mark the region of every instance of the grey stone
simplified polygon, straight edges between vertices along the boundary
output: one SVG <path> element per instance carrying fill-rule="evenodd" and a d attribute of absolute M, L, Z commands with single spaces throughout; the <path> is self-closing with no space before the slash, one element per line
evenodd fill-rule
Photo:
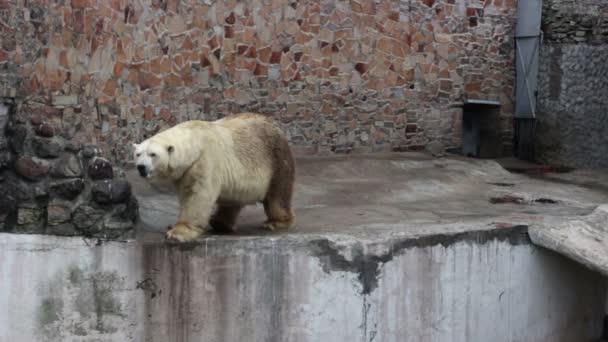
<path fill-rule="evenodd" d="M 27 127 L 23 125 L 16 125 L 11 129 L 10 136 L 10 143 L 11 147 L 15 153 L 20 154 L 24 153 L 25 149 L 25 144 L 27 136 Z"/>
<path fill-rule="evenodd" d="M 14 231 L 20 233 L 44 233 L 44 209 L 38 207 L 38 205 L 34 203 L 20 203 L 17 212 L 17 224 Z"/>
<path fill-rule="evenodd" d="M 111 164 L 107 159 L 101 157 L 97 157 L 89 163 L 88 174 L 91 179 L 96 180 L 113 179 L 113 168 Z"/>
<path fill-rule="evenodd" d="M 63 223 L 53 226 L 48 226 L 46 229 L 46 234 L 64 236 L 75 236 L 82 235 L 82 231 L 81 233 L 73 224 L 69 223 Z"/>
<path fill-rule="evenodd" d="M 121 203 L 127 201 L 131 195 L 131 187 L 127 180 L 121 179 L 116 179 L 114 180 L 108 180 L 98 181 L 93 184 L 91 191 L 93 199 L 98 203 L 102 204 L 115 203 Z"/>
<path fill-rule="evenodd" d="M 51 176 L 59 178 L 68 178 L 81 177 L 83 172 L 81 164 L 77 157 L 71 153 L 63 153 L 58 160 L 55 161 L 53 168 L 51 171 Z"/>
<path fill-rule="evenodd" d="M 46 184 L 42 182 L 37 182 L 33 183 L 19 179 L 14 181 L 15 183 L 15 193 L 17 198 L 21 201 L 33 200 L 37 198 L 40 198 L 48 196 L 48 189 Z"/>
<path fill-rule="evenodd" d="M 78 99 L 77 95 L 62 95 L 58 96 L 53 96 L 52 101 L 53 106 L 57 107 L 61 107 L 76 106 L 78 103 Z"/>
<path fill-rule="evenodd" d="M 26 178 L 34 181 L 39 180 L 49 173 L 50 168 L 50 164 L 48 161 L 34 157 L 22 156 L 17 159 L 15 163 L 15 169 L 18 174 Z"/>
<path fill-rule="evenodd" d="M 94 145 L 87 145 L 82 148 L 82 156 L 85 158 L 89 159 L 94 157 L 98 155 L 99 154 L 98 147 Z"/>
<path fill-rule="evenodd" d="M 77 179 L 72 179 L 54 182 L 50 186 L 51 191 L 58 196 L 66 199 L 71 200 L 75 198 L 83 191 L 85 186 L 85 182 L 79 178 L 75 178 Z"/>
<path fill-rule="evenodd" d="M 103 217 L 106 211 L 84 204 L 76 209 L 72 217 L 72 222 L 78 229 L 82 230 L 84 234 L 90 236 L 97 233 L 101 232 L 103 221 Z"/>
<path fill-rule="evenodd" d="M 32 140 L 32 147 L 35 153 L 38 157 L 45 158 L 57 158 L 63 150 L 63 145 L 58 138 L 53 139 L 37 137 Z"/>
<path fill-rule="evenodd" d="M 59 200 L 52 200 L 47 207 L 47 223 L 51 226 L 56 226 L 68 222 L 71 218 L 72 209 L 71 208 L 71 203 Z"/>

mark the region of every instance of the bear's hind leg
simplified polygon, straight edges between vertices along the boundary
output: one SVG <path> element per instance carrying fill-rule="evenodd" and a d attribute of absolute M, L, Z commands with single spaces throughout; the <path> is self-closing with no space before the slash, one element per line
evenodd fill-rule
<path fill-rule="evenodd" d="M 292 207 L 292 197 L 294 185 L 294 171 L 293 166 L 280 170 L 271 182 L 270 188 L 263 202 L 267 220 L 264 224 L 264 228 L 271 230 L 288 230 L 295 224 L 295 216 Z"/>
<path fill-rule="evenodd" d="M 218 205 L 217 211 L 210 220 L 210 225 L 214 232 L 225 234 L 234 232 L 233 228 L 236 222 L 238 216 L 243 207 L 239 205 Z"/>
<path fill-rule="evenodd" d="M 264 224 L 264 228 L 272 231 L 277 230 L 287 230 L 291 228 L 295 222 L 295 216 L 290 206 L 284 206 L 280 200 L 275 199 L 271 198 L 267 198 L 264 202 L 264 206 L 265 212 L 267 216 L 267 220 Z"/>

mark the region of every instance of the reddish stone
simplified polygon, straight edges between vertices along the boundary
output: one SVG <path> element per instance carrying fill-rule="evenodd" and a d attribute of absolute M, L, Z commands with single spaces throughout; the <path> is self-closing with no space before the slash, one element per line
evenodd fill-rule
<path fill-rule="evenodd" d="M 170 87 L 177 87 L 182 85 L 182 79 L 179 77 L 173 74 L 169 74 L 168 76 L 164 77 L 165 86 L 166 85 Z"/>
<path fill-rule="evenodd" d="M 20 175 L 30 180 L 40 180 L 44 176 L 50 171 L 50 164 L 47 162 L 41 159 L 24 156 L 19 157 L 15 163 L 15 171 Z"/>
<path fill-rule="evenodd" d="M 172 115 L 168 108 L 162 108 L 160 112 L 160 117 L 164 120 L 166 121 L 171 119 Z"/>
<path fill-rule="evenodd" d="M 452 82 L 449 80 L 441 80 L 440 83 L 440 90 L 444 91 L 449 92 L 452 90 Z"/>
<path fill-rule="evenodd" d="M 465 91 L 470 92 L 477 91 L 481 91 L 481 82 L 471 82 L 465 84 Z"/>
<path fill-rule="evenodd" d="M 257 50 L 259 51 L 258 52 L 258 55 L 260 59 L 261 62 L 267 63 L 270 61 L 270 57 L 272 54 L 272 50 L 268 46 Z"/>
<path fill-rule="evenodd" d="M 367 72 L 368 70 L 368 65 L 365 63 L 358 63 L 355 65 L 355 69 L 361 74 L 363 74 Z"/>
<path fill-rule="evenodd" d="M 243 45 L 241 44 L 237 46 L 237 51 L 238 55 L 242 55 L 247 51 L 248 47 L 247 45 Z"/>
<path fill-rule="evenodd" d="M 339 72 L 339 69 L 336 67 L 332 67 L 331 69 L 330 67 L 329 74 L 332 76 L 337 76 Z"/>
<path fill-rule="evenodd" d="M 142 72 L 140 73 L 139 74 L 138 83 L 142 91 L 147 89 L 160 87 L 161 83 L 161 79 L 150 73 Z"/>
<path fill-rule="evenodd" d="M 246 55 L 247 58 L 257 58 L 257 49 L 256 51 L 255 47 L 250 47 Z"/>
<path fill-rule="evenodd" d="M 71 0 L 71 4 L 72 8 L 83 8 L 87 6 L 88 5 L 87 2 L 89 1 L 85 0 Z"/>
<path fill-rule="evenodd" d="M 147 121 L 151 121 L 153 118 L 154 117 L 153 108 L 152 106 L 146 106 L 144 109 L 144 119 Z"/>
<path fill-rule="evenodd" d="M 294 54 L 294 60 L 297 62 L 301 60 L 303 53 L 304 52 L 297 52 L 295 53 Z"/>
<path fill-rule="evenodd" d="M 163 56 L 160 62 L 160 72 L 163 74 L 169 73 L 171 70 L 171 63 L 168 57 L 167 56 Z"/>
<path fill-rule="evenodd" d="M 259 76 L 267 76 L 268 72 L 268 70 L 267 66 L 257 63 L 254 71 L 254 75 Z"/>
<path fill-rule="evenodd" d="M 407 124 L 406 127 L 406 133 L 415 133 L 417 130 L 417 125 L 415 124 Z"/>
<path fill-rule="evenodd" d="M 191 41 L 190 37 L 186 37 L 182 45 L 182 49 L 187 50 L 192 50 L 194 46 L 192 40 Z"/>
<path fill-rule="evenodd" d="M 203 68 L 207 67 L 211 64 L 207 57 L 204 55 L 202 55 L 201 58 L 201 63 L 200 63 Z"/>
<path fill-rule="evenodd" d="M 466 13 L 466 14 L 468 17 L 472 17 L 477 16 L 477 12 L 475 8 L 467 8 Z"/>
<path fill-rule="evenodd" d="M 114 77 L 119 78 L 121 77 L 125 66 L 124 64 L 120 62 L 116 62 L 113 69 L 113 73 Z"/>
<path fill-rule="evenodd" d="M 112 79 L 111 79 L 106 82 L 103 92 L 107 94 L 107 95 L 114 96 L 118 85 L 116 81 Z"/>
<path fill-rule="evenodd" d="M 224 37 L 227 38 L 234 38 L 234 28 L 231 26 L 227 26 L 227 24 L 224 28 Z"/>
<path fill-rule="evenodd" d="M 161 58 L 157 57 L 150 60 L 150 71 L 154 74 L 161 74 Z"/>
<path fill-rule="evenodd" d="M 272 64 L 279 64 L 281 59 L 282 52 L 278 51 L 273 51 L 270 58 L 269 63 Z"/>
<path fill-rule="evenodd" d="M 235 22 L 235 17 L 234 12 L 232 12 L 229 14 L 230 15 L 226 17 L 225 22 L 230 25 L 233 25 Z"/>
<path fill-rule="evenodd" d="M 472 27 L 476 27 L 478 25 L 478 21 L 477 17 L 470 17 L 469 20 L 469 26 Z"/>
<path fill-rule="evenodd" d="M 55 135 L 55 131 L 54 127 L 51 124 L 45 123 L 38 126 L 35 131 L 38 136 L 49 138 L 53 137 Z"/>
<path fill-rule="evenodd" d="M 398 21 L 399 19 L 399 12 L 395 11 L 393 11 L 389 13 L 388 18 L 389 19 L 393 21 Z M 431 0 L 429 1 L 433 1 L 435 0 Z"/>

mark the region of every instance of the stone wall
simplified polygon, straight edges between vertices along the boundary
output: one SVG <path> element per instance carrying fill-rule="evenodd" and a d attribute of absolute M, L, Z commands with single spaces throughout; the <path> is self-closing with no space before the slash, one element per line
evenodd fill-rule
<path fill-rule="evenodd" d="M 110 160 L 127 163 L 131 160 L 130 144 L 173 124 L 189 119 L 213 119 L 238 111 L 255 111 L 275 116 L 282 122 L 297 153 L 341 153 L 386 150 L 421 150 L 433 143 L 436 148 L 460 146 L 461 109 L 452 106 L 466 98 L 498 100 L 503 104 L 499 127 L 507 146 L 510 141 L 514 70 L 512 33 L 516 0 L 411 0 L 405 1 L 339 0 L 246 0 L 142 0 L 68 0 L 4 1 L 0 2 L 0 26 L 2 46 L 0 53 L 0 93 L 17 94 L 22 103 L 16 116 L 41 115 L 56 128 L 58 135 L 74 143 L 97 144 Z"/>
<path fill-rule="evenodd" d="M 11 101 L 5 101 L 0 107 L 0 133 L 0 222 L 0 232 L 5 231 L 17 233 L 42 233 L 58 235 L 84 236 L 115 239 L 131 236 L 137 217 L 138 207 L 130 185 L 124 178 L 124 173 L 114 168 L 110 162 L 99 155 L 99 149 L 90 145 L 85 146 L 56 134 L 56 128 L 43 117 L 36 115 L 31 116 L 26 119 L 16 115 L 18 105 Z"/>
<path fill-rule="evenodd" d="M 608 117 L 605 112 L 608 107 L 608 65 L 605 61 L 608 57 L 608 2 L 599 0 L 576 1 L 572 0 L 550 0 L 543 2 L 543 22 L 544 42 L 540 52 L 539 86 L 536 141 L 537 139 L 537 158 L 543 162 L 576 167 L 608 167 Z"/>

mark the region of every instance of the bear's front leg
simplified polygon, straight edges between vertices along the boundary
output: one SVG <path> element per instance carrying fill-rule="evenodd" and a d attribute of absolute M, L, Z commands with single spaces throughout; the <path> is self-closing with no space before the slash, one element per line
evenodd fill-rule
<path fill-rule="evenodd" d="M 185 242 L 194 240 L 204 234 L 208 228 L 209 219 L 212 213 L 214 203 L 215 203 L 218 195 L 214 192 L 204 191 L 200 191 L 192 194 L 181 199 L 180 207 L 180 213 L 178 221 L 166 234 L 166 239 L 175 240 L 181 242 Z"/>

